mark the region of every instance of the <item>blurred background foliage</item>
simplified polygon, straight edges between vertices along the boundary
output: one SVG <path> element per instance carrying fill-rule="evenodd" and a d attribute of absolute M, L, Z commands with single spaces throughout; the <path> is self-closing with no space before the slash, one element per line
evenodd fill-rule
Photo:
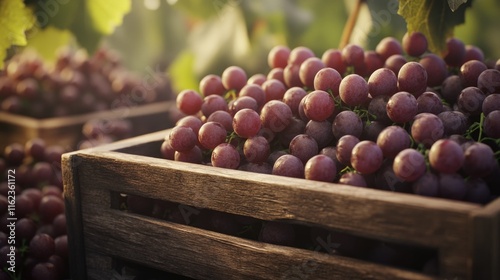
<path fill-rule="evenodd" d="M 274 46 L 280 44 L 293 48 L 301 45 L 309 47 L 319 58 L 326 49 L 338 47 L 344 26 L 355 1 L 350 0 L 336 1 L 314 0 L 222 0 L 112 0 L 108 1 L 92 0 L 38 0 L 47 2 L 64 3 L 58 6 L 58 13 L 49 19 L 57 24 L 45 28 L 39 28 L 36 33 L 28 37 L 28 46 L 36 49 L 48 60 L 55 60 L 55 50 L 63 45 L 83 46 L 91 52 L 101 45 L 111 48 L 120 53 L 125 66 L 138 72 L 156 71 L 165 73 L 171 77 L 176 91 L 186 88 L 197 89 L 199 80 L 205 75 L 211 73 L 220 75 L 225 68 L 231 65 L 238 65 L 245 69 L 249 76 L 256 73 L 268 74 L 267 53 Z M 487 59 L 500 59 L 500 5 L 498 0 L 475 0 L 466 13 L 466 24 L 455 27 L 455 35 L 466 43 L 476 45 L 483 49 Z M 368 49 L 373 49 L 382 38 L 389 36 L 401 39 L 406 30 L 405 20 L 396 13 L 399 0 L 367 0 L 368 7 L 363 7 L 350 42 L 359 44 Z"/>

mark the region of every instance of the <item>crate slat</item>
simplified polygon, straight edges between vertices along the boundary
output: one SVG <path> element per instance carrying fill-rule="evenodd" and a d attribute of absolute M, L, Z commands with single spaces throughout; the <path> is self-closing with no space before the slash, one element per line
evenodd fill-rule
<path fill-rule="evenodd" d="M 441 277 L 452 279 L 490 279 L 498 274 L 498 242 L 498 234 L 500 210 L 497 205 L 500 199 L 486 206 L 462 202 L 348 186 L 218 168 L 153 158 L 168 130 L 150 134 L 91 149 L 63 155 L 66 166 L 78 174 L 77 184 L 64 187 L 80 189 L 85 242 L 95 243 L 95 246 L 85 243 L 85 251 L 96 249 L 106 243 L 98 241 L 106 231 L 126 226 L 118 221 L 113 221 L 113 226 L 107 227 L 95 224 L 102 217 L 95 211 L 103 211 L 118 220 L 133 219 L 130 226 L 146 222 L 150 228 L 142 234 L 155 234 L 159 231 L 179 230 L 183 226 L 134 215 L 129 217 L 124 213 L 111 209 L 111 193 L 126 193 L 247 216 L 265 220 L 285 220 L 343 231 L 356 235 L 380 240 L 427 247 L 438 250 Z M 362 266 L 352 269 L 360 271 L 365 270 L 365 265 L 377 267 L 385 271 L 387 267 L 351 260 Z M 208 232 L 189 227 L 190 234 L 199 238 Z M 485 255 L 485 245 L 493 249 L 490 255 Z M 487 265 L 478 265 L 478 259 L 487 261 Z M 474 275 L 480 275 L 488 278 L 472 278 L 474 265 Z M 287 254 L 301 249 L 287 248 Z M 490 269 L 486 273 L 478 274 L 482 268 Z M 103 233 L 100 235 L 89 235 L 89 231 Z M 259 256 L 269 261 L 276 257 Z M 125 241 L 125 244 L 138 236 L 134 235 Z M 105 255 L 112 253 L 103 248 Z"/>

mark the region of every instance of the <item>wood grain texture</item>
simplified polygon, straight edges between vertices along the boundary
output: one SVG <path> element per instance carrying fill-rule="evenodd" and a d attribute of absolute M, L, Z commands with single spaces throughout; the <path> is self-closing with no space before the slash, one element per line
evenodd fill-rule
<path fill-rule="evenodd" d="M 122 259 L 131 260 L 159 269 L 199 279 L 434 279 L 420 274 L 327 254 L 266 244 L 190 227 L 109 209 L 103 211 L 98 215 L 89 216 L 86 222 L 89 234 L 85 237 L 88 250 L 104 253 Z M 119 229 L 109 235 L 109 228 Z"/>
<path fill-rule="evenodd" d="M 209 167 L 137 155 L 144 153 L 155 154 L 168 131 L 154 133 L 71 154 L 78 159 L 72 169 L 78 170 L 79 184 L 74 188 L 80 188 L 86 250 L 123 257 L 128 254 L 132 261 L 146 256 L 130 255 L 131 248 L 120 249 L 116 248 L 131 242 L 135 244 L 134 254 L 147 254 L 146 249 L 141 251 L 141 244 L 166 255 L 172 249 L 178 254 L 184 250 L 187 258 L 196 256 L 196 246 L 205 246 L 196 242 L 204 236 L 212 241 L 209 250 L 221 250 L 221 241 L 213 241 L 222 236 L 207 236 L 207 232 L 119 212 L 111 209 L 110 192 L 126 193 L 175 202 L 201 208 L 206 208 L 268 220 L 285 220 L 339 230 L 366 237 L 434 248 L 438 249 L 442 276 L 460 279 L 472 279 L 472 265 L 482 258 L 491 262 L 489 275 L 498 275 L 498 268 L 491 261 L 498 260 L 498 252 L 484 258 L 484 247 L 488 245 L 498 248 L 499 214 L 498 206 L 500 199 L 485 207 L 475 204 L 355 187 Z M 287 249 L 259 254 L 255 260 L 266 263 L 280 257 L 296 254 L 296 249 Z M 149 247 L 147 237 L 159 238 L 163 235 L 171 236 L 172 232 L 180 234 L 182 238 L 160 246 Z M 356 267 L 345 264 L 339 273 L 347 273 L 351 269 L 361 273 L 367 268 L 387 269 L 381 266 L 349 260 L 357 263 Z M 249 248 L 240 239 L 224 236 L 235 242 L 229 248 Z M 196 267 L 196 263 L 179 264 L 180 259 L 170 256 L 181 269 Z M 224 276 L 223 272 L 210 266 L 209 271 Z M 339 261 L 336 256 L 334 268 L 339 270 Z M 150 263 L 159 268 L 158 258 Z M 490 241 L 482 243 L 478 241 L 483 237 Z M 204 256 L 213 258 L 224 257 L 217 255 Z M 121 231 L 110 237 L 110 232 Z M 237 256 L 232 256 L 232 261 L 239 260 Z M 143 222 L 148 230 L 142 231 Z M 183 244 L 182 248 L 177 248 L 175 244 Z M 255 247 L 247 253 L 254 254 Z M 256 242 L 257 247 L 266 245 Z M 119 250 L 119 254 L 110 251 Z"/>

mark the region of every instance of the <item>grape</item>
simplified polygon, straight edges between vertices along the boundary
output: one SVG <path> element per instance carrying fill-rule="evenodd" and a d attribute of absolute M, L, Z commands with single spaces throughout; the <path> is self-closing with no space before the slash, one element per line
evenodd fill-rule
<path fill-rule="evenodd" d="M 385 61 L 384 68 L 387 68 L 391 70 L 397 75 L 399 74 L 399 72 L 403 65 L 405 65 L 407 62 L 406 58 L 404 56 L 400 55 L 392 55 Z"/>
<path fill-rule="evenodd" d="M 475 86 L 477 86 L 477 81 L 479 76 L 483 71 L 487 70 L 487 66 L 482 61 L 474 60 L 469 60 L 461 65 L 460 70 L 460 77 L 462 81 L 464 87 Z"/>
<path fill-rule="evenodd" d="M 293 115 L 291 109 L 284 102 L 276 100 L 271 100 L 264 105 L 261 111 L 260 117 L 263 127 L 267 128 L 274 132 L 280 132 L 284 130 L 290 123 Z"/>
<path fill-rule="evenodd" d="M 284 77 L 285 83 L 289 88 L 294 87 L 303 87 L 303 85 L 300 79 L 299 73 L 300 67 L 300 65 L 294 64 L 290 64 L 285 67 L 284 72 Z"/>
<path fill-rule="evenodd" d="M 465 48 L 466 48 L 466 52 L 464 62 L 466 62 L 472 60 L 484 61 L 484 54 L 481 49 L 476 46 L 470 45 L 466 45 Z"/>
<path fill-rule="evenodd" d="M 29 244 L 29 252 L 30 256 L 42 261 L 48 259 L 51 255 L 55 253 L 55 244 L 53 238 L 46 234 L 36 234 L 31 240 Z"/>
<path fill-rule="evenodd" d="M 209 74 L 202 78 L 199 85 L 200 91 L 203 96 L 206 96 L 214 94 L 215 95 L 222 95 L 224 94 L 226 90 L 223 84 L 220 76 L 212 74 Z"/>
<path fill-rule="evenodd" d="M 374 71 L 370 76 L 368 80 L 368 90 L 369 94 L 373 97 L 382 96 L 391 96 L 398 91 L 397 81 L 397 77 L 391 69 L 385 68 L 381 68 Z"/>
<path fill-rule="evenodd" d="M 49 262 L 38 262 L 33 268 L 31 272 L 31 276 L 33 280 L 47 280 L 58 279 L 58 271 L 54 264 Z"/>
<path fill-rule="evenodd" d="M 481 91 L 487 95 L 489 94 L 496 93 L 500 92 L 500 71 L 495 69 L 488 69 L 484 71 L 478 76 L 477 82 L 477 86 Z"/>
<path fill-rule="evenodd" d="M 342 76 L 345 72 L 347 67 L 346 66 L 342 59 L 342 54 L 340 50 L 334 49 L 327 49 L 323 54 L 321 58 L 326 67 L 332 68 L 336 70 Z"/>
<path fill-rule="evenodd" d="M 442 173 L 453 173 L 458 171 L 462 166 L 464 162 L 465 157 L 462 149 L 459 144 L 454 141 L 447 139 L 440 139 L 433 144 L 429 151 L 429 162 L 432 168 Z"/>
<path fill-rule="evenodd" d="M 333 99 L 326 91 L 318 90 L 314 90 L 305 96 L 304 103 L 304 112 L 307 118 L 311 120 L 317 121 L 319 122 L 327 120 L 334 112 L 335 108 L 335 104 Z"/>
<path fill-rule="evenodd" d="M 268 80 L 274 79 L 279 81 L 284 84 L 285 84 L 284 77 L 284 69 L 282 68 L 274 68 L 269 71 L 267 76 L 266 77 L 267 81 Z M 262 83 L 263 84 L 265 81 Z"/>
<path fill-rule="evenodd" d="M 255 136 L 259 131 L 261 127 L 260 117 L 258 113 L 251 109 L 242 109 L 235 114 L 232 124 L 234 132 L 239 136 L 245 138 L 249 138 Z"/>
<path fill-rule="evenodd" d="M 414 32 L 408 33 L 408 32 L 403 36 L 402 41 L 402 47 L 405 52 L 409 55 L 415 57 L 419 57 L 424 54 L 427 50 L 428 48 L 428 44 L 427 39 L 423 33 L 419 32 Z"/>
<path fill-rule="evenodd" d="M 298 116 L 298 110 L 299 104 L 303 98 L 307 95 L 307 93 L 303 88 L 297 87 L 290 87 L 285 93 L 283 98 L 283 102 L 289 106 L 294 116 Z"/>
<path fill-rule="evenodd" d="M 25 157 L 25 153 L 24 146 L 18 143 L 13 143 L 8 145 L 7 145 L 4 150 L 4 156 L 6 161 L 11 165 L 16 166 L 20 165 L 23 161 Z"/>
<path fill-rule="evenodd" d="M 342 174 L 339 180 L 339 183 L 342 184 L 353 186 L 362 187 L 367 187 L 367 184 L 365 179 L 361 174 L 354 172 L 350 172 Z"/>
<path fill-rule="evenodd" d="M 247 81 L 247 85 L 252 84 L 258 85 L 262 85 L 267 79 L 266 75 L 265 75 L 261 73 L 259 73 L 252 75 Z M 240 90 L 240 94 L 241 96 L 241 92 Z"/>
<path fill-rule="evenodd" d="M 289 146 L 292 139 L 296 136 L 303 133 L 305 129 L 306 125 L 306 123 L 300 119 L 293 117 L 290 124 L 279 134 L 279 140 L 280 144 L 284 147 L 288 147 Z M 270 142 L 269 139 L 268 142 Z"/>
<path fill-rule="evenodd" d="M 399 55 L 403 54 L 403 49 L 401 44 L 396 38 L 392 37 L 386 37 L 379 41 L 375 48 L 376 53 L 385 61 L 388 58 L 393 55 Z"/>
<path fill-rule="evenodd" d="M 54 174 L 54 172 L 51 165 L 47 162 L 38 162 L 33 165 L 32 172 L 32 174 L 37 182 L 50 182 Z"/>
<path fill-rule="evenodd" d="M 343 102 L 350 106 L 357 106 L 363 104 L 367 100 L 368 96 L 368 85 L 365 79 L 359 75 L 355 74 L 350 74 L 343 78 L 340 84 L 339 89 L 339 95 Z"/>
<path fill-rule="evenodd" d="M 168 136 L 169 144 L 175 151 L 181 151 L 179 152 L 187 151 L 193 148 L 197 143 L 197 136 L 191 128 L 186 126 L 175 126 L 170 132 Z"/>
<path fill-rule="evenodd" d="M 298 178 L 304 178 L 304 165 L 302 161 L 297 157 L 293 155 L 289 154 L 284 154 L 277 158 L 273 165 L 272 174 L 282 176 Z"/>
<path fill-rule="evenodd" d="M 439 180 L 438 176 L 433 173 L 429 172 L 427 172 L 422 176 L 417 180 L 418 181 L 413 182 L 412 187 L 413 191 L 415 194 L 423 196 L 436 197 L 439 195 Z"/>
<path fill-rule="evenodd" d="M 222 143 L 215 147 L 211 156 L 211 160 L 212 166 L 225 168 L 232 169 L 237 169 L 240 163 L 240 155 L 236 148 L 230 144 L 226 143 Z"/>
<path fill-rule="evenodd" d="M 247 80 L 247 75 L 245 71 L 241 67 L 235 66 L 228 66 L 223 72 L 221 76 L 222 84 L 223 84 L 225 89 L 228 90 L 234 90 L 238 91 L 242 89 L 246 84 Z"/>
<path fill-rule="evenodd" d="M 351 164 L 351 157 L 353 148 L 361 141 L 356 137 L 352 135 L 345 135 L 338 139 L 336 150 L 336 157 L 340 163 L 341 163 L 346 166 L 350 166 Z"/>
<path fill-rule="evenodd" d="M 352 135 L 358 138 L 360 138 L 362 134 L 363 130 L 363 123 L 361 119 L 357 114 L 352 111 L 343 111 L 338 114 L 335 118 L 332 124 L 332 131 L 335 138 L 338 139 L 345 135 Z"/>
<path fill-rule="evenodd" d="M 483 102 L 482 107 L 482 111 L 485 116 L 486 116 L 491 112 L 496 110 L 500 110 L 500 93 L 497 93 L 493 94 L 487 95 Z"/>
<path fill-rule="evenodd" d="M 331 131 L 332 124 L 328 121 L 327 120 L 319 122 L 317 121 L 310 120 L 306 125 L 304 130 L 303 130 L 306 134 L 310 136 L 317 142 L 319 149 L 321 149 L 325 147 L 333 141 L 333 135 Z"/>
<path fill-rule="evenodd" d="M 190 150 L 182 152 L 176 151 L 175 151 L 173 159 L 176 161 L 186 162 L 195 164 L 202 163 L 202 153 L 201 149 L 197 146 L 195 146 Z"/>
<path fill-rule="evenodd" d="M 483 129 L 484 133 L 490 137 L 496 138 L 500 138 L 500 110 L 496 110 L 491 112 L 485 117 L 483 125 Z"/>
<path fill-rule="evenodd" d="M 292 65 L 299 66 L 307 59 L 315 56 L 313 51 L 307 47 L 303 46 L 299 46 L 292 49 L 289 55 L 287 63 L 288 65 Z"/>
<path fill-rule="evenodd" d="M 354 66 L 356 68 L 360 68 L 364 66 L 364 51 L 362 47 L 358 45 L 354 44 L 348 44 L 341 50 L 342 58 L 342 59 L 346 65 L 350 66 Z"/>
<path fill-rule="evenodd" d="M 460 67 L 463 63 L 465 58 L 466 52 L 465 45 L 460 39 L 456 38 L 448 38 L 446 42 L 446 48 L 447 46 L 446 54 L 444 57 L 444 62 L 445 60 L 446 64 L 452 67 Z"/>
<path fill-rule="evenodd" d="M 417 143 L 422 144 L 427 148 L 431 147 L 435 142 L 443 137 L 444 133 L 444 129 L 443 124 L 440 118 L 434 114 L 428 113 L 421 113 L 416 115 L 411 126 L 411 135 Z"/>
<path fill-rule="evenodd" d="M 301 81 L 306 87 L 310 88 L 314 88 L 314 79 L 316 75 L 319 71 L 325 67 L 325 66 L 321 59 L 320 59 L 316 57 L 311 57 L 307 59 L 300 65 L 299 72 L 299 77 Z"/>
<path fill-rule="evenodd" d="M 261 163 L 265 162 L 268 158 L 270 154 L 270 145 L 268 141 L 264 137 L 260 136 L 256 136 L 245 140 L 243 147 L 243 152 L 247 160 L 252 163 Z"/>
<path fill-rule="evenodd" d="M 198 140 L 201 146 L 206 149 L 214 149 L 218 145 L 224 142 L 226 138 L 227 132 L 224 127 L 220 123 L 216 122 L 205 122 L 201 127 L 198 134 Z"/>
<path fill-rule="evenodd" d="M 317 154 L 318 154 L 319 150 L 317 142 L 310 136 L 306 134 L 299 134 L 292 139 L 289 146 L 290 154 L 300 159 L 304 164 L 312 157 Z"/>
<path fill-rule="evenodd" d="M 486 183 L 483 179 L 479 178 L 469 178 L 466 182 L 466 190 L 465 201 L 482 204 L 484 204 L 488 203 L 491 199 L 491 194 L 487 184 Z"/>
<path fill-rule="evenodd" d="M 456 173 L 439 173 L 439 193 L 440 197 L 456 200 L 464 200 L 467 190 L 465 181 L 462 176 Z"/>
<path fill-rule="evenodd" d="M 204 116 L 208 118 L 212 113 L 219 110 L 228 111 L 228 105 L 227 103 L 222 96 L 216 95 L 209 95 L 204 98 L 201 106 L 201 110 Z"/>
<path fill-rule="evenodd" d="M 392 96 L 388 101 L 386 106 L 387 114 L 392 121 L 398 123 L 403 123 L 411 121 L 415 117 L 417 113 L 418 107 L 417 101 L 414 95 L 404 91 L 400 91 Z"/>
<path fill-rule="evenodd" d="M 29 197 L 22 195 L 16 197 L 15 202 L 15 207 L 16 211 L 15 213 L 18 218 L 22 218 L 27 216 L 34 212 L 35 210 L 33 202 Z"/>
<path fill-rule="evenodd" d="M 404 91 L 408 92 L 417 97 L 426 91 L 428 79 L 428 75 L 426 69 L 420 63 L 414 62 L 406 62 L 400 69 L 397 75 L 398 79 L 398 87 L 399 91 Z"/>
<path fill-rule="evenodd" d="M 63 199 L 63 194 L 62 189 L 57 186 L 51 185 L 46 185 L 44 186 L 43 186 L 41 191 L 42 195 L 43 196 L 47 196 L 52 195 L 57 197 Z"/>
<path fill-rule="evenodd" d="M 368 50 L 370 51 L 365 51 L 364 56 L 364 67 L 356 69 L 355 68 L 355 72 L 356 72 L 362 76 L 369 76 L 375 71 L 378 69 L 382 68 L 384 65 L 384 60 L 374 51 Z"/>
<path fill-rule="evenodd" d="M 428 91 L 426 92 L 425 92 L 417 98 L 417 113 L 430 113 L 436 115 L 437 115 L 443 111 L 443 105 L 438 95 L 433 92 Z"/>
<path fill-rule="evenodd" d="M 386 109 L 388 101 L 390 97 L 389 96 L 381 95 L 383 96 L 378 96 L 371 99 L 369 104 L 368 107 L 368 112 L 372 115 L 374 115 L 376 120 L 381 123 L 390 124 L 391 120 L 387 114 L 387 110 Z"/>
<path fill-rule="evenodd" d="M 168 140 L 164 140 L 166 141 L 163 141 L 160 149 L 162 157 L 169 160 L 174 160 L 175 149 L 172 148 Z"/>
<path fill-rule="evenodd" d="M 274 47 L 269 51 L 267 59 L 268 65 L 271 68 L 285 68 L 287 65 L 288 61 L 291 51 L 288 47 L 280 45 Z"/>
<path fill-rule="evenodd" d="M 334 161 L 336 166 L 336 170 L 341 170 L 346 167 L 345 166 L 345 165 L 340 162 L 337 158 L 337 148 L 334 146 L 328 146 L 320 150 L 319 154 L 325 155 L 329 157 Z M 350 162 L 350 159 L 349 160 Z"/>
<path fill-rule="evenodd" d="M 410 148 L 411 142 L 410 135 L 402 127 L 398 126 L 388 126 L 379 134 L 376 143 L 380 148 L 382 152 L 384 157 L 389 158 L 393 158 L 401 151 L 405 149 Z"/>
<path fill-rule="evenodd" d="M 485 96 L 479 88 L 475 87 L 467 87 L 462 90 L 459 96 L 457 101 L 458 109 L 464 113 L 469 114 L 473 116 L 480 115 L 482 110 L 482 106 Z"/>
<path fill-rule="evenodd" d="M 379 169 L 382 164 L 383 158 L 382 150 L 378 147 L 376 143 L 371 141 L 365 140 L 358 143 L 353 147 L 352 151 L 351 160 L 351 164 L 356 170 L 358 172 L 362 174 L 369 174 L 373 173 Z"/>
<path fill-rule="evenodd" d="M 35 235 L 37 229 L 37 225 L 32 219 L 28 218 L 20 218 L 16 223 L 15 228 L 16 236 L 15 236 L 19 243 L 22 243 L 22 240 L 25 240 L 27 242 L 31 240 Z"/>
<path fill-rule="evenodd" d="M 416 150 L 409 148 L 403 150 L 397 154 L 393 162 L 393 167 L 394 173 L 397 177 L 403 181 L 411 182 L 415 181 L 421 177 L 426 171 L 426 164 L 424 156 Z"/>
<path fill-rule="evenodd" d="M 65 213 L 62 213 L 55 217 L 52 224 L 53 224 L 55 235 L 55 236 L 59 236 L 67 234 L 67 230 L 66 217 Z"/>
<path fill-rule="evenodd" d="M 255 110 L 253 111 L 257 111 L 259 110 L 259 106 L 257 105 L 257 101 L 251 97 L 247 96 L 240 96 L 235 99 L 231 100 L 230 104 L 228 104 L 229 108 L 229 111 L 232 113 L 229 115 L 233 115 L 240 110 L 245 108 Z M 223 112 L 225 111 L 220 111 Z"/>
<path fill-rule="evenodd" d="M 285 93 L 287 89 L 286 88 L 284 84 L 278 80 L 274 79 L 273 79 L 265 81 L 262 85 L 262 89 L 263 89 L 265 93 L 266 101 L 267 102 L 271 100 L 282 100 Z"/>
<path fill-rule="evenodd" d="M 263 223 L 263 224 L 258 237 L 258 241 L 277 245 L 292 246 L 296 244 L 296 233 L 294 227 L 290 224 L 285 223 L 281 222 L 271 221 L 267 221 Z"/>
<path fill-rule="evenodd" d="M 254 84 L 247 84 L 240 90 L 239 95 L 241 97 L 245 96 L 252 97 L 256 101 L 259 108 L 263 106 L 266 101 L 266 95 L 263 89 L 260 85 Z"/>
<path fill-rule="evenodd" d="M 375 142 L 377 141 L 377 138 L 380 133 L 387 127 L 387 125 L 381 122 L 377 121 L 372 121 L 370 122 L 365 124 L 362 135 L 361 139 L 365 140 L 369 140 Z"/>
<path fill-rule="evenodd" d="M 217 122 L 223 125 L 223 126 L 226 130 L 227 131 L 233 131 L 232 123 L 233 121 L 233 116 L 229 113 L 225 111 L 220 110 L 212 113 L 206 120 L 206 122 Z M 200 119 L 199 127 L 196 123 L 197 130 L 195 131 L 196 135 L 198 131 L 202 124 Z M 256 100 L 251 99 L 254 101 Z"/>
<path fill-rule="evenodd" d="M 321 90 L 325 91 L 330 92 L 335 96 L 339 96 L 339 88 L 342 77 L 340 73 L 336 70 L 332 68 L 327 67 L 318 71 L 314 79 L 314 90 Z"/>
<path fill-rule="evenodd" d="M 306 162 L 305 167 L 305 179 L 320 181 L 327 182 L 333 182 L 337 173 L 336 168 L 336 164 L 329 156 L 319 154 L 312 157 Z"/>
<path fill-rule="evenodd" d="M 444 130 L 444 135 L 447 136 L 455 134 L 461 134 L 459 135 L 465 134 L 468 127 L 468 118 L 462 112 L 458 111 L 445 111 L 437 115 L 441 120 L 443 124 Z"/>

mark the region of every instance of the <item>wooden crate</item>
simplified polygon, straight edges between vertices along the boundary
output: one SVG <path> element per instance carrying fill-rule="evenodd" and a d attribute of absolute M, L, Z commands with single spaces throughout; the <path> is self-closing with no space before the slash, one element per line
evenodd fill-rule
<path fill-rule="evenodd" d="M 478 279 L 500 279 L 500 198 L 485 206 L 475 204 L 355 187 L 225 169 L 159 159 L 159 148 L 167 131 L 160 131 L 92 149 L 65 154 L 63 158 L 63 173 L 71 258 L 72 279 L 113 279 L 117 273 L 113 265 L 115 259 L 123 260 L 198 279 Z M 117 193 L 131 194 L 267 220 L 286 220 L 306 224 L 316 225 L 374 239 L 422 246 L 436 249 L 441 270 L 438 277 L 346 257 L 296 248 L 267 244 L 118 210 Z"/>
<path fill-rule="evenodd" d="M 74 151 L 82 137 L 82 127 L 87 121 L 95 119 L 104 120 L 123 119 L 127 119 L 131 121 L 134 127 L 135 135 L 140 135 L 169 128 L 175 123 L 172 119 L 172 111 L 175 110 L 175 102 L 171 101 L 164 101 L 144 105 L 119 108 L 118 109 L 65 117 L 39 119 L 2 112 L 0 112 L 0 150 L 2 150 L 8 145 L 15 142 L 24 143 L 30 139 L 38 137 L 44 139 L 48 145 L 56 144 L 69 149 Z"/>

